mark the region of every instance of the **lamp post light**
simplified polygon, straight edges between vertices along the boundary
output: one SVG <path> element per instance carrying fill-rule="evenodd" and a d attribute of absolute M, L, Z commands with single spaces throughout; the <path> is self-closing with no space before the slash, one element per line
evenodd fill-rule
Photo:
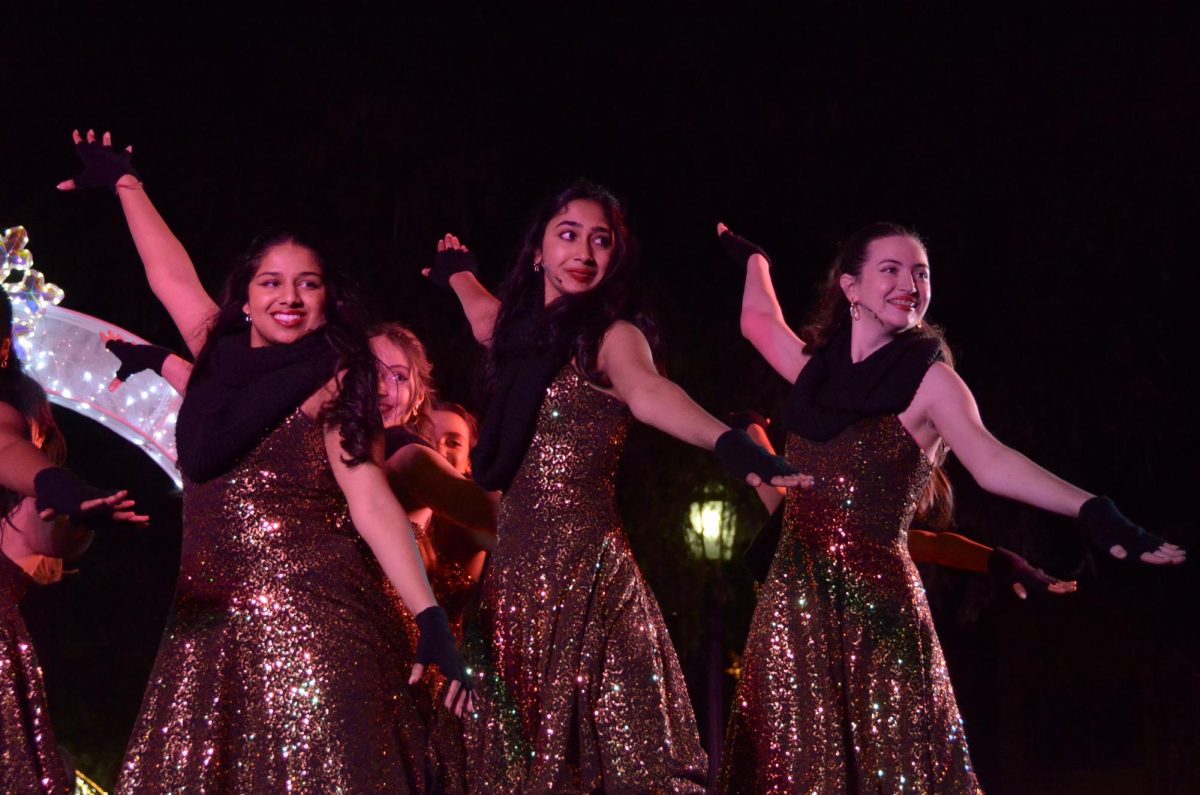
<path fill-rule="evenodd" d="M 724 682 L 724 625 L 726 590 L 723 570 L 725 563 L 731 559 L 736 532 L 736 510 L 734 505 L 725 498 L 724 488 L 718 484 L 708 484 L 699 499 L 690 504 L 687 537 L 691 552 L 697 559 L 707 561 L 715 581 L 708 591 L 708 624 L 706 628 L 705 653 L 706 729 L 709 760 L 709 791 L 715 791 L 723 742 L 725 715 Z"/>
<path fill-rule="evenodd" d="M 733 504 L 719 498 L 707 497 L 691 503 L 689 510 L 689 527 L 688 540 L 691 551 L 698 558 L 713 561 L 726 561 L 731 558 L 733 544 L 736 532 L 736 513 Z"/>

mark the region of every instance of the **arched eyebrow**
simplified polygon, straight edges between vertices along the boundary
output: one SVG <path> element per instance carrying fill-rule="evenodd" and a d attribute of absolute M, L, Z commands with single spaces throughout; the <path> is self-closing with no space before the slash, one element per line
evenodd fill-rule
<path fill-rule="evenodd" d="M 575 229 L 583 229 L 583 225 L 581 223 L 567 219 L 565 219 L 557 223 L 555 228 L 566 226 Z M 602 232 L 611 234 L 610 228 L 603 225 L 592 227 L 591 232 Z"/>
<path fill-rule="evenodd" d="M 278 278 L 282 278 L 283 273 L 275 271 L 263 271 L 256 274 L 255 278 L 267 276 L 272 276 Z M 296 274 L 296 278 L 303 277 L 312 277 L 323 278 L 323 274 L 319 272 L 307 271 Z"/>
<path fill-rule="evenodd" d="M 890 258 L 879 260 L 879 265 L 886 264 L 892 264 L 903 267 L 904 263 L 898 260 Z M 911 267 L 916 268 L 920 267 L 927 269 L 931 268 L 928 264 L 922 261 L 918 261 L 913 263 Z"/>

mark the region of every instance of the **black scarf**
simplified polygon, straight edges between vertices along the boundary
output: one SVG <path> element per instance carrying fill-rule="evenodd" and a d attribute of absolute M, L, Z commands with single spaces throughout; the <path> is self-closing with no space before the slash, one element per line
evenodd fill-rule
<path fill-rule="evenodd" d="M 218 339 L 191 377 L 175 430 L 179 467 L 191 481 L 204 482 L 228 471 L 336 373 L 337 354 L 323 332 L 317 331 L 292 344 L 250 347 L 248 330 Z"/>
<path fill-rule="evenodd" d="M 859 363 L 852 362 L 850 356 L 850 329 L 846 328 L 836 334 L 826 347 L 816 352 L 800 373 L 785 403 L 783 417 L 784 429 L 812 441 L 822 442 L 831 439 L 860 419 L 902 412 L 910 403 L 929 367 L 942 358 L 940 340 L 916 330 L 903 333 Z"/>
<path fill-rule="evenodd" d="M 536 429 L 537 419 L 547 388 L 570 359 L 571 342 L 574 335 L 568 332 L 560 332 L 555 340 L 545 339 L 539 309 L 515 323 L 516 327 L 506 334 L 508 349 L 496 351 L 498 368 L 493 391 L 481 425 L 478 444 L 471 453 L 473 479 L 485 490 L 507 490 L 527 451 Z M 504 344 L 498 339 L 495 344 Z"/>

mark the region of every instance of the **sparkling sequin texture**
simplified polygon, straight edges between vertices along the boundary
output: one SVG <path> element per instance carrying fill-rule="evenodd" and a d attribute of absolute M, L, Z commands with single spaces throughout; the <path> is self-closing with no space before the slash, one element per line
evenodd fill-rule
<path fill-rule="evenodd" d="M 423 791 L 424 729 L 406 685 L 411 641 L 396 609 L 379 584 L 380 570 L 351 524 L 345 501 L 328 465 L 321 430 L 298 410 L 226 475 L 203 484 L 185 483 L 182 565 L 175 602 L 118 783 L 117 792 L 241 792 L 399 793 Z"/>
<path fill-rule="evenodd" d="M 759 593 L 727 738 L 720 790 L 729 793 L 974 793 L 980 791 L 969 758 L 963 728 L 920 578 L 907 552 L 907 530 L 933 467 L 894 415 L 863 419 L 823 445 L 792 436 L 785 448 L 789 462 L 817 478 L 813 489 L 788 493 L 782 539 L 767 579 Z"/>
<path fill-rule="evenodd" d="M 410 687 L 427 730 L 426 770 L 429 777 L 427 784 L 428 790 L 445 795 L 458 795 L 467 792 L 465 752 L 461 719 L 443 706 L 445 688 L 448 682 L 436 668 L 430 668 L 418 683 Z M 445 553 L 446 535 L 464 530 L 435 515 L 429 527 L 424 530 L 414 526 L 415 534 L 424 559 L 437 561 L 431 568 L 427 563 L 427 575 L 437 603 L 446 610 L 451 628 L 461 648 L 464 615 L 469 603 L 478 595 L 478 584 L 463 566 Z M 383 579 L 383 587 L 393 600 L 413 642 L 410 651 L 414 656 L 419 630 L 412 615 L 388 581 Z"/>
<path fill-rule="evenodd" d="M 497 547 L 483 584 L 478 626 L 467 625 L 468 662 L 474 667 L 481 699 L 478 713 L 466 723 L 468 770 L 474 792 L 702 792 L 707 766 L 682 674 L 658 607 L 634 561 L 620 523 L 615 497 L 615 473 L 631 421 L 623 403 L 592 388 L 569 366 L 549 386 L 530 448 L 499 510 Z"/>
<path fill-rule="evenodd" d="M 69 791 L 70 781 L 50 726 L 41 670 L 38 664 L 32 641 L 18 607 L 31 581 L 28 575 L 4 554 L 0 552 L 0 793 L 63 793 Z"/>

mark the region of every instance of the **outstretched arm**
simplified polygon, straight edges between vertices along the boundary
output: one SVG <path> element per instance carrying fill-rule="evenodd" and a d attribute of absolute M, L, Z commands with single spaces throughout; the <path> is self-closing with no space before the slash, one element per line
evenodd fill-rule
<path fill-rule="evenodd" d="M 1085 503 L 1096 504 L 1093 495 L 1057 477 L 1018 452 L 1001 443 L 983 426 L 974 397 L 966 385 L 953 369 L 943 363 L 934 363 L 926 375 L 909 410 L 915 409 L 947 443 L 981 487 L 993 493 L 1072 518 L 1080 518 Z M 1125 524 L 1114 531 L 1106 527 L 1088 527 L 1095 540 L 1102 540 L 1097 531 L 1103 531 L 1106 538 L 1125 535 L 1128 543 L 1144 547 L 1154 541 L 1150 548 L 1137 550 L 1142 561 L 1149 563 L 1181 563 L 1185 557 L 1181 549 L 1145 533 L 1116 512 L 1112 521 Z M 1110 551 L 1114 557 L 1123 558 L 1128 553 L 1122 544 L 1112 541 Z"/>
<path fill-rule="evenodd" d="M 784 462 L 753 443 L 744 431 L 733 431 L 698 405 L 679 386 L 657 373 L 648 343 L 640 330 L 628 321 L 617 321 L 607 332 L 601 344 L 598 356 L 598 367 L 611 381 L 614 395 L 627 404 L 635 418 L 681 440 L 707 450 L 716 450 L 725 466 L 749 464 L 747 473 L 735 472 L 753 486 L 759 486 L 765 478 L 774 486 L 793 487 L 811 485 L 811 477 L 797 473 Z M 725 453 L 718 440 L 733 440 L 739 433 L 745 444 L 732 443 Z"/>
<path fill-rule="evenodd" d="M 496 517 L 496 499 L 472 481 L 456 472 L 446 459 L 434 450 L 419 444 L 408 444 L 396 451 L 385 463 L 387 478 L 401 505 L 410 510 L 425 507 L 445 516 L 455 523 L 475 531 L 480 531 L 494 540 Z"/>
<path fill-rule="evenodd" d="M 170 314 L 191 353 L 195 356 L 203 346 L 211 322 L 218 307 L 202 286 L 190 257 L 152 204 L 140 180 L 133 173 L 123 173 L 113 184 L 120 199 L 129 229 L 144 266 L 151 289 Z M 110 132 L 104 133 L 101 143 L 97 144 L 94 132 L 89 129 L 85 146 L 77 130 L 72 134 L 87 174 L 92 169 L 89 160 L 103 161 L 111 169 L 114 157 Z M 69 180 L 59 185 L 60 190 L 74 190 L 77 180 Z"/>
<path fill-rule="evenodd" d="M 805 351 L 804 343 L 787 324 L 775 293 L 770 275 L 770 263 L 762 249 L 731 232 L 723 223 L 718 223 L 717 232 L 724 249 L 739 268 L 744 267 L 745 276 L 740 325 L 743 335 L 778 373 L 790 383 L 794 382 L 809 358 Z"/>
<path fill-rule="evenodd" d="M 452 289 L 458 298 L 477 342 L 490 347 L 500 303 L 498 299 L 484 287 L 477 277 L 477 268 L 474 256 L 466 246 L 462 244 L 456 236 L 448 234 L 438 241 L 434 267 L 422 270 L 423 274 L 436 284 Z"/>

